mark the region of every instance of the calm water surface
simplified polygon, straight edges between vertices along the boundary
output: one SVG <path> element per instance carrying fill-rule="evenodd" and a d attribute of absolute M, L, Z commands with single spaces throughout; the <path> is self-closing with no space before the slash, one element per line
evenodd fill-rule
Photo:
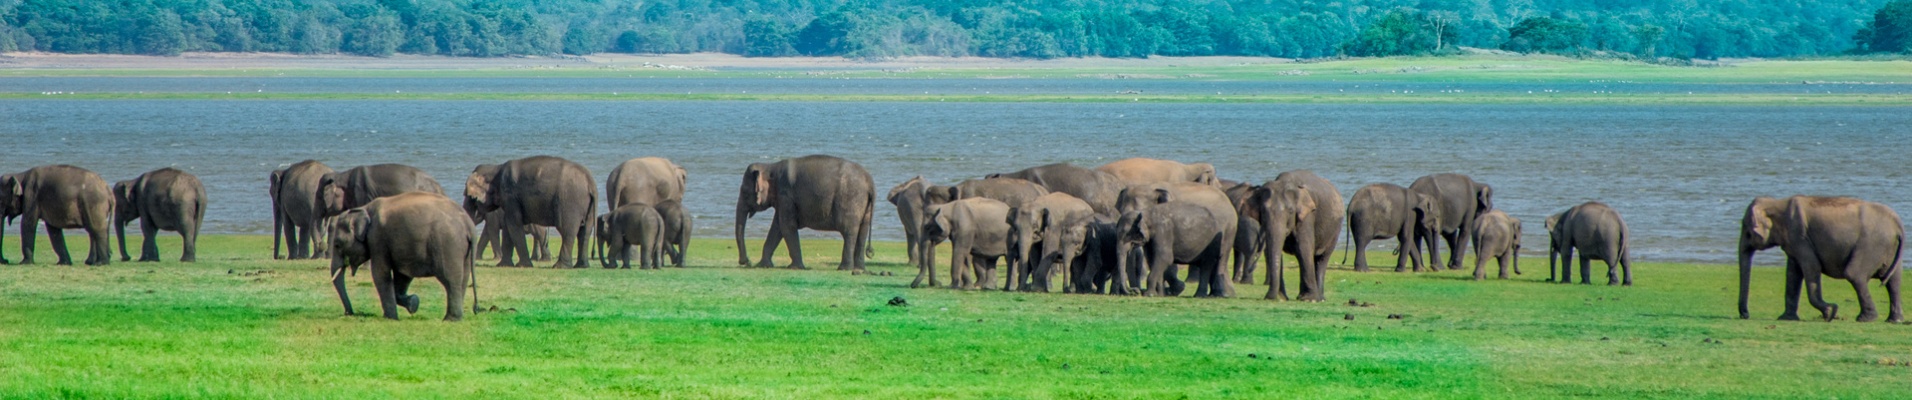
<path fill-rule="evenodd" d="M 1634 232 L 1634 250 L 1641 260 L 1731 262 L 1739 216 L 1750 197 L 1801 193 L 1857 196 L 1912 211 L 1907 166 L 1912 160 L 1912 112 L 1898 107 L 1790 107 L 1096 104 L 812 103 L 795 102 L 311 101 L 0 101 L 0 136 L 8 140 L 0 170 L 15 171 L 47 163 L 75 163 L 117 181 L 163 165 L 197 173 L 209 187 L 208 232 L 265 234 L 271 231 L 265 178 L 271 170 L 305 158 L 319 159 L 338 169 L 379 162 L 401 162 L 424 168 L 457 194 L 473 165 L 538 154 L 563 156 L 589 167 L 599 180 L 624 158 L 667 156 L 690 170 L 688 204 L 697 215 L 699 236 L 727 237 L 740 172 L 746 163 L 824 152 L 860 162 L 873 173 L 880 193 L 916 174 L 944 183 L 1058 161 L 1090 166 L 1131 156 L 1213 162 L 1225 178 L 1259 182 L 1291 169 L 1310 169 L 1333 181 L 1345 196 L 1369 182 L 1410 183 L 1415 177 L 1438 172 L 1463 172 L 1496 187 L 1496 206 L 1525 221 L 1529 252 L 1544 251 L 1543 216 L 1587 200 L 1603 200 L 1622 212 Z M 901 239 L 893 209 L 882 203 L 876 218 L 878 239 Z M 165 80 L 94 79 L 102 87 L 172 84 Z M 26 80 L 0 79 L 0 90 L 18 91 Z M 488 87 L 482 80 L 468 85 L 512 92 L 512 81 Z M 752 223 L 754 232 L 768 227 L 767 215 Z M 825 92 L 799 84 L 780 90 Z"/>

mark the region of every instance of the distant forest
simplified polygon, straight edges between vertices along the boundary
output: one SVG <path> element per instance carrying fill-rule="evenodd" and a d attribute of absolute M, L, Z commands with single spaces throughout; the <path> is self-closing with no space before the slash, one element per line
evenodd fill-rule
<path fill-rule="evenodd" d="M 1089 0 L 249 0 L 0 0 L 0 51 L 174 55 L 187 51 L 386 55 L 398 53 L 480 57 L 559 54 L 720 52 L 753 56 L 836 56 L 871 58 L 924 55 L 1047 58 L 1089 56 L 1122 57 L 1232 55 L 1300 58 L 1448 53 L 1460 46 L 1562 54 L 1689 58 L 1817 56 L 1856 52 L 1905 52 L 1912 27 L 1912 0 L 1787 0 L 1204 0 L 1180 1 Z"/>

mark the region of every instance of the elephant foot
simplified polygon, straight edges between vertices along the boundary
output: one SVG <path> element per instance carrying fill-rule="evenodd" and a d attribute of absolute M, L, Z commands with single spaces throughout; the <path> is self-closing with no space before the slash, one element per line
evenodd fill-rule
<path fill-rule="evenodd" d="M 513 263 L 506 261 L 501 261 L 493 265 L 496 267 L 517 267 L 517 265 Z"/>
<path fill-rule="evenodd" d="M 402 297 L 401 305 L 406 309 L 408 314 L 415 314 L 420 302 L 420 301 L 417 295 L 406 295 Z"/>
<path fill-rule="evenodd" d="M 187 257 L 183 257 L 178 261 L 181 262 L 196 262 L 196 257 L 190 256 L 185 256 Z"/>
<path fill-rule="evenodd" d="M 1800 320 L 1799 316 L 1795 313 L 1790 312 L 1781 315 L 1776 319 L 1783 321 L 1798 321 Z"/>
<path fill-rule="evenodd" d="M 1904 321 L 1903 315 L 1899 313 L 1893 313 L 1887 318 L 1886 322 L 1891 323 L 1903 323 Z"/>
<path fill-rule="evenodd" d="M 793 263 L 787 268 L 794 270 L 808 270 L 808 267 L 800 263 Z M 767 269 L 770 266 L 766 266 Z"/>
<path fill-rule="evenodd" d="M 1878 320 L 1878 313 L 1874 310 L 1863 310 L 1861 314 L 1854 320 L 1857 322 L 1872 322 Z"/>
<path fill-rule="evenodd" d="M 1829 303 L 1822 311 L 1823 320 L 1829 322 L 1837 319 L 1838 305 Z"/>
<path fill-rule="evenodd" d="M 121 259 L 122 262 L 129 262 L 133 260 L 129 257 L 123 256 Z"/>

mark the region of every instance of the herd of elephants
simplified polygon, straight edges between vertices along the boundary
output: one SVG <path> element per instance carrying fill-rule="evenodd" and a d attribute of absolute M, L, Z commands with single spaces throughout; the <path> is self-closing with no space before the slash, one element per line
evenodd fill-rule
<path fill-rule="evenodd" d="M 1352 243 L 1354 271 L 1369 271 L 1367 248 L 1372 240 L 1393 239 L 1400 243 L 1394 271 L 1461 269 L 1465 252 L 1474 251 L 1473 279 L 1485 279 L 1484 264 L 1495 259 L 1501 280 L 1518 268 L 1522 222 L 1494 208 L 1492 186 L 1459 174 L 1433 174 L 1401 185 L 1379 183 L 1363 186 L 1344 202 L 1335 185 L 1307 170 L 1286 171 L 1261 184 L 1220 179 L 1212 164 L 1131 157 L 1089 169 L 1060 162 L 938 186 L 918 176 L 892 188 L 883 199 L 895 206 L 906 232 L 909 261 L 919 269 L 912 287 L 940 286 L 933 250 L 946 241 L 951 246 L 947 284 L 957 288 L 1173 296 L 1183 293 L 1182 265 L 1197 297 L 1232 297 L 1237 283 L 1251 283 L 1262 258 L 1266 300 L 1288 300 L 1282 254 L 1294 255 L 1298 265 L 1297 300 L 1324 301 L 1327 266 L 1345 227 Z M 556 267 L 585 268 L 586 239 L 603 267 L 631 268 L 633 246 L 641 269 L 683 265 L 693 221 L 683 205 L 686 171 L 663 157 L 629 159 L 610 171 L 601 194 L 589 170 L 575 162 L 547 155 L 477 166 L 467 178 L 461 204 L 449 199 L 438 182 L 417 167 L 382 163 L 338 171 L 311 159 L 270 172 L 268 185 L 274 220 L 273 257 L 294 259 L 331 257 L 332 283 L 347 314 L 353 313 L 343 274 L 369 262 L 383 317 L 397 318 L 397 307 L 415 313 L 420 300 L 407 289 L 414 278 L 434 277 L 447 289 L 447 320 L 461 320 L 467 288 L 477 311 L 474 264 L 487 245 L 502 266 L 529 267 L 534 259 L 550 259 L 544 235 L 554 227 L 561 238 Z M 1745 209 L 1739 243 L 1739 316 L 1746 319 L 1751 260 L 1757 251 L 1778 247 L 1786 254 L 1785 310 L 1780 319 L 1796 319 L 1800 287 L 1825 320 L 1836 319 L 1838 306 L 1822 299 L 1820 276 L 1849 280 L 1862 308 L 1858 322 L 1878 319 L 1866 281 L 1880 278 L 1890 296 L 1889 322 L 1903 322 L 1899 287 L 1904 233 L 1900 219 L 1889 206 L 1847 197 L 1755 198 Z M 108 186 L 98 174 L 71 165 L 49 165 L 0 176 L 0 217 L 20 219 L 22 263 L 33 263 L 35 230 L 43 222 L 60 264 L 71 264 L 62 230 L 83 229 L 91 239 L 87 265 L 110 263 L 109 224 L 119 230 L 121 261 L 128 261 L 124 226 L 137 219 L 144 236 L 139 261 L 158 261 L 157 231 L 177 231 L 183 238 L 182 261 L 192 261 L 207 198 L 195 175 L 169 167 Z M 793 268 L 804 269 L 799 229 L 839 232 L 844 239 L 839 269 L 863 274 L 878 193 L 870 174 L 858 163 L 824 154 L 747 165 L 739 187 L 735 229 L 739 264 L 767 268 L 778 246 L 786 244 Z M 1547 218 L 1550 281 L 1570 284 L 1577 251 L 1581 284 L 1592 283 L 1590 259 L 1607 262 L 1607 285 L 1632 285 L 1627 226 L 1613 207 L 1588 201 Z M 752 263 L 745 244 L 746 221 L 767 209 L 775 214 L 757 264 Z M 598 215 L 600 195 L 610 210 Z M 1450 251 L 1441 261 L 1440 242 Z"/>

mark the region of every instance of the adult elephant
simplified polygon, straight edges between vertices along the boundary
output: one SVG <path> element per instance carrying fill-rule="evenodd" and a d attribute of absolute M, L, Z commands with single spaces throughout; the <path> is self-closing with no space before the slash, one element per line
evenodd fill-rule
<path fill-rule="evenodd" d="M 1362 272 L 1370 271 L 1365 249 L 1372 240 L 1395 238 L 1399 241 L 1396 272 L 1404 272 L 1411 262 L 1413 271 L 1420 272 L 1423 266 L 1416 235 L 1440 224 L 1440 204 L 1432 196 L 1397 185 L 1385 183 L 1378 183 L 1362 187 L 1352 195 L 1347 206 L 1347 224 L 1354 251 L 1354 270 Z"/>
<path fill-rule="evenodd" d="M 110 226 L 114 217 L 114 196 L 105 182 L 99 175 L 83 168 L 67 165 L 47 165 L 0 177 L 0 201 L 19 213 L 22 253 L 22 264 L 32 264 L 34 260 L 35 229 L 44 223 L 59 265 L 72 265 L 72 260 L 67 249 L 63 229 L 83 229 L 89 236 L 89 252 L 85 261 L 86 265 L 106 265 L 110 263 Z"/>
<path fill-rule="evenodd" d="M 1571 283 L 1573 257 L 1576 250 L 1580 252 L 1579 260 L 1581 284 L 1590 284 L 1590 260 L 1602 260 L 1608 264 L 1608 285 L 1623 284 L 1630 287 L 1632 282 L 1629 255 L 1628 237 L 1630 233 L 1617 211 L 1601 202 L 1587 202 L 1550 217 L 1544 223 L 1550 234 L 1549 265 L 1551 275 L 1554 268 L 1554 255 L 1560 256 L 1560 283 Z M 1616 276 L 1616 263 L 1624 273 L 1624 281 Z"/>
<path fill-rule="evenodd" d="M 1787 255 L 1785 311 L 1778 319 L 1796 320 L 1801 283 L 1805 286 L 1812 306 L 1829 322 L 1837 317 L 1837 305 L 1823 301 L 1820 275 L 1848 280 L 1853 286 L 1862 310 L 1856 321 L 1869 322 L 1878 318 L 1866 281 L 1875 278 L 1883 281 L 1891 303 L 1887 322 L 1898 323 L 1904 321 L 1900 300 L 1901 261 L 1904 242 L 1904 230 L 1901 220 L 1894 210 L 1881 204 L 1848 197 L 1793 196 L 1785 199 L 1758 197 L 1750 203 L 1742 220 L 1742 233 L 1739 246 L 1739 311 L 1741 320 L 1749 318 L 1747 299 L 1750 286 L 1752 258 L 1757 251 L 1778 247 Z"/>
<path fill-rule="evenodd" d="M 1180 287 L 1169 282 L 1169 272 L 1173 264 L 1188 264 L 1194 278 L 1199 284 L 1195 297 L 1231 297 L 1233 293 L 1232 280 L 1227 278 L 1227 271 L 1222 268 L 1232 246 L 1233 232 L 1225 227 L 1223 222 L 1232 222 L 1233 212 L 1217 213 L 1208 208 L 1189 202 L 1172 200 L 1140 211 L 1125 212 L 1117 223 L 1120 239 L 1117 249 L 1117 271 L 1127 271 L 1134 253 L 1140 251 L 1148 272 L 1148 282 L 1144 294 L 1149 296 L 1176 295 Z M 1124 274 L 1116 273 L 1114 286 L 1130 287 Z M 1195 271 L 1211 271 L 1220 277 L 1208 278 Z"/>
<path fill-rule="evenodd" d="M 493 170 L 480 165 L 467 179 L 463 206 L 470 218 L 475 220 L 494 210 L 500 212 L 500 226 L 507 251 L 497 265 L 527 267 L 533 265 L 525 238 L 527 224 L 533 224 L 557 227 L 561 240 L 555 268 L 584 268 L 588 264 L 584 256 L 595 216 L 598 194 L 589 170 L 573 161 L 551 156 L 534 156 L 505 162 Z M 514 264 L 511 256 L 515 253 L 519 259 Z"/>
<path fill-rule="evenodd" d="M 117 215 L 114 221 L 123 261 L 131 261 L 125 241 L 125 225 L 138 219 L 144 237 L 139 262 L 159 261 L 159 252 L 156 239 L 160 230 L 179 232 L 183 245 L 180 262 L 193 262 L 196 257 L 196 239 L 203 222 L 207 200 L 203 183 L 195 176 L 182 170 L 167 167 L 145 173 L 134 179 L 117 182 L 112 189 L 115 195 Z"/>
<path fill-rule="evenodd" d="M 316 239 L 322 232 L 322 209 L 318 199 L 321 178 L 335 171 L 317 160 L 305 160 L 272 172 L 269 177 L 269 193 L 273 208 L 274 228 L 273 254 L 275 259 L 280 257 L 280 239 L 284 240 L 287 249 L 285 259 L 321 258 L 325 256 L 325 246 Z"/>
<path fill-rule="evenodd" d="M 397 308 L 402 306 L 410 313 L 415 313 L 419 305 L 419 297 L 407 293 L 414 278 L 437 277 L 447 296 L 446 321 L 462 320 L 465 289 L 472 288 L 472 312 L 478 313 L 474 265 L 476 252 L 471 219 L 459 206 L 441 194 L 410 192 L 376 199 L 361 207 L 352 209 L 342 215 L 333 227 L 330 241 L 334 256 L 331 264 L 332 282 L 347 315 L 354 314 L 344 283 L 344 272 L 348 269 L 355 275 L 357 268 L 369 262 L 383 318 L 397 319 Z"/>
<path fill-rule="evenodd" d="M 1025 290 L 1046 291 L 1050 290 L 1050 278 L 1058 271 L 1072 271 L 1077 258 L 1083 254 L 1090 224 L 1096 214 L 1086 202 L 1064 193 L 1049 193 L 1022 205 L 1010 208 L 1009 215 L 1010 220 L 1009 247 L 1016 260 L 1025 260 L 1026 270 L 1019 270 L 1018 265 L 1012 264 L 1010 280 Z M 1053 268 L 1059 261 L 1061 269 Z"/>
<path fill-rule="evenodd" d="M 1442 270 L 1437 239 L 1445 239 L 1451 251 L 1451 256 L 1444 268 L 1460 269 L 1468 239 L 1474 235 L 1475 225 L 1478 216 L 1492 210 L 1492 190 L 1490 186 L 1473 180 L 1465 175 L 1448 173 L 1425 176 L 1417 179 L 1408 187 L 1413 191 L 1430 196 L 1438 202 L 1440 213 L 1436 218 L 1440 224 L 1430 231 L 1421 234 L 1428 249 L 1431 270 Z"/>
<path fill-rule="evenodd" d="M 1111 217 L 1121 215 L 1116 208 L 1117 195 L 1127 186 L 1114 175 L 1065 163 L 1058 163 L 1033 167 L 1015 172 L 990 174 L 986 178 L 1013 178 L 1026 180 L 1041 186 L 1051 192 L 1060 192 L 1069 194 L 1090 204 L 1097 213 Z"/>
<path fill-rule="evenodd" d="M 840 232 L 844 241 L 839 269 L 863 273 L 874 209 L 874 183 L 868 172 L 859 164 L 833 156 L 811 155 L 768 163 L 753 163 L 746 168 L 742 178 L 736 211 L 735 236 L 741 265 L 751 265 L 743 237 L 748 219 L 757 213 L 775 208 L 774 218 L 764 244 L 760 267 L 772 267 L 771 257 L 780 244 L 788 244 L 792 269 L 806 269 L 802 257 L 798 230 L 805 229 Z"/>
<path fill-rule="evenodd" d="M 928 249 L 922 246 L 921 229 L 924 224 L 928 207 L 946 203 L 951 200 L 949 193 L 954 188 L 932 185 L 920 175 L 894 187 L 885 199 L 896 207 L 898 216 L 904 229 L 909 263 L 913 265 L 919 265 L 927 255 Z"/>
<path fill-rule="evenodd" d="M 657 205 L 667 201 L 682 201 L 686 190 L 687 176 L 686 170 L 668 159 L 657 157 L 642 157 L 625 161 L 610 171 L 605 184 L 605 196 L 610 208 L 615 209 L 624 205 L 634 203 Z"/>
<path fill-rule="evenodd" d="M 1240 223 L 1238 210 L 1225 192 L 1211 185 L 1191 182 L 1153 183 L 1130 185 L 1118 194 L 1118 210 L 1125 215 L 1146 210 L 1156 205 L 1174 201 L 1190 203 L 1208 210 L 1212 215 L 1225 216 L 1214 223 L 1230 234 L 1227 249 L 1232 254 Z M 1232 297 L 1232 283 L 1213 281 L 1230 275 L 1233 271 L 1215 271 L 1203 269 L 1202 265 L 1190 264 L 1189 277 L 1199 283 L 1196 296 L 1201 297 L 1211 296 L 1206 291 L 1224 287 Z M 1170 274 L 1175 273 L 1171 266 Z"/>
<path fill-rule="evenodd" d="M 1023 205 L 1051 192 L 1040 185 L 1022 179 L 997 177 L 995 178 L 973 179 L 966 180 L 951 188 L 950 198 L 958 200 L 969 198 L 988 198 L 1000 201 L 1012 207 Z"/>
<path fill-rule="evenodd" d="M 1282 276 L 1281 253 L 1295 254 L 1300 266 L 1299 301 L 1321 301 L 1325 299 L 1325 269 L 1339 237 L 1344 213 L 1342 199 L 1337 189 L 1327 180 L 1308 170 L 1287 171 L 1257 188 L 1250 202 L 1262 216 L 1263 237 L 1262 248 L 1270 265 L 1267 271 L 1267 280 L 1271 285 L 1264 299 L 1288 300 Z"/>
<path fill-rule="evenodd" d="M 1110 162 L 1094 169 L 1112 175 L 1129 184 L 1158 183 L 1179 183 L 1190 182 L 1219 187 L 1225 187 L 1220 184 L 1214 165 L 1207 163 L 1196 163 L 1186 164 L 1175 161 L 1146 158 L 1130 158 Z"/>
<path fill-rule="evenodd" d="M 318 200 L 321 218 L 338 215 L 349 209 L 362 206 L 377 198 L 410 192 L 424 192 L 445 195 L 443 188 L 435 179 L 421 169 L 401 164 L 387 163 L 354 167 L 346 170 L 321 175 L 319 179 Z"/>

